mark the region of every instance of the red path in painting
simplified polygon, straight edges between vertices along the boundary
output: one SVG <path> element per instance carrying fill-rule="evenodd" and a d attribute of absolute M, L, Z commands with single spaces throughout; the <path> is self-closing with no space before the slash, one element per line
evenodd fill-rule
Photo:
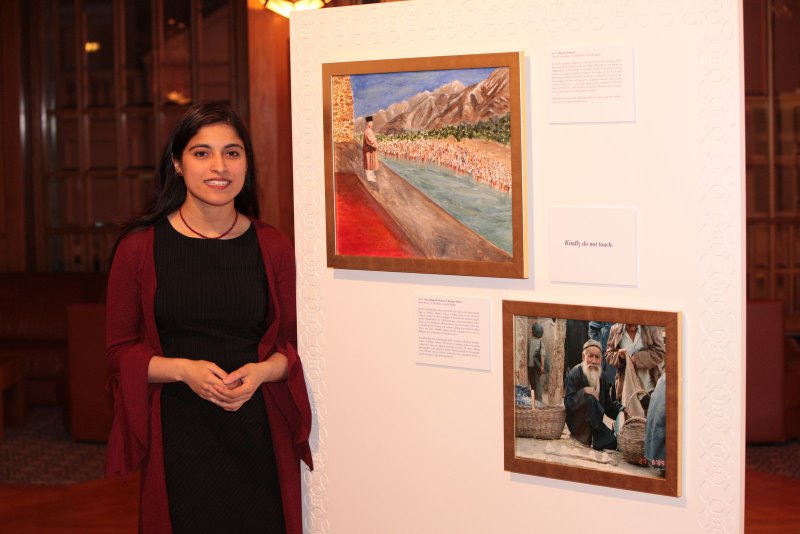
<path fill-rule="evenodd" d="M 397 225 L 374 198 L 368 192 L 359 178 L 352 173 L 335 173 L 336 235 L 337 253 L 343 255 L 395 257 L 419 257 L 414 248 Z"/>

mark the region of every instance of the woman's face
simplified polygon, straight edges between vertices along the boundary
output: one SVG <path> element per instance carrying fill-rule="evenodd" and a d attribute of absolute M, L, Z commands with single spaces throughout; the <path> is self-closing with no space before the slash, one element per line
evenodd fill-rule
<path fill-rule="evenodd" d="M 210 206 L 223 206 L 233 201 L 243 187 L 247 168 L 246 156 L 243 142 L 233 127 L 227 124 L 219 123 L 202 127 L 195 136 L 190 139 L 181 155 L 180 161 L 173 160 L 176 170 L 182 175 L 187 188 L 187 194 L 200 203 Z"/>

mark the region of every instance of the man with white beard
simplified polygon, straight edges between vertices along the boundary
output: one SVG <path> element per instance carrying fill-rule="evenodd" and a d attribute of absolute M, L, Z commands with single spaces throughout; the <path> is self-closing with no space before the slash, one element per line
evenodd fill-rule
<path fill-rule="evenodd" d="M 572 436 L 576 440 L 597 450 L 609 449 L 616 450 L 617 441 L 613 431 L 604 424 L 603 418 L 605 414 L 614 421 L 623 409 L 623 405 L 611 398 L 609 386 L 602 374 L 601 366 L 602 358 L 600 343 L 594 340 L 584 342 L 581 362 L 570 370 L 565 381 L 565 394 L 566 422 Z"/>

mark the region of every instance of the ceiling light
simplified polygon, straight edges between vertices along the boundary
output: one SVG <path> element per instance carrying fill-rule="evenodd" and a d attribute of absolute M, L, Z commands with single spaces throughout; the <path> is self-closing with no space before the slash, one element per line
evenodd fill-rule
<path fill-rule="evenodd" d="M 263 2 L 265 8 L 283 16 L 289 18 L 293 11 L 297 11 L 317 9 L 322 8 L 332 0 L 267 0 Z"/>

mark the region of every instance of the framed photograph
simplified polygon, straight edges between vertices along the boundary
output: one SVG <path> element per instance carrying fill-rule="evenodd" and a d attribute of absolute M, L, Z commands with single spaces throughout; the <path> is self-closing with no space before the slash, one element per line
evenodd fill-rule
<path fill-rule="evenodd" d="M 504 463 L 506 471 L 676 497 L 680 496 L 680 313 L 513 301 L 503 301 L 503 343 Z"/>
<path fill-rule="evenodd" d="M 323 102 L 325 153 L 327 260 L 329 268 L 520 278 L 527 277 L 521 95 L 521 52 L 415 58 L 323 64 Z"/>

